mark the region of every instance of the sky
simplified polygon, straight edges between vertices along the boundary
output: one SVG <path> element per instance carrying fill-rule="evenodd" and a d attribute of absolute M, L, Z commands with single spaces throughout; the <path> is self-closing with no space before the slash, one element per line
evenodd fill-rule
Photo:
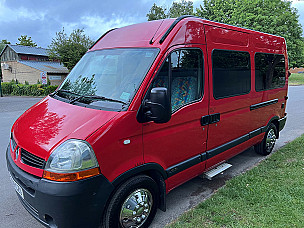
<path fill-rule="evenodd" d="M 19 41 L 16 39 L 22 35 L 29 35 L 37 45 L 44 48 L 48 48 L 52 40 L 63 27 L 68 36 L 74 29 L 84 29 L 84 33 L 90 37 L 94 41 L 98 39 L 102 34 L 112 28 L 117 28 L 132 24 L 148 21 L 146 16 L 154 2 L 160 6 L 170 7 L 173 1 L 171 0 L 50 0 L 0 0 L 0 40 L 5 39 L 14 44 Z M 294 0 L 292 6 L 298 9 L 299 19 L 304 31 L 304 0 Z M 203 0 L 194 0 L 194 8 L 199 7 Z"/>

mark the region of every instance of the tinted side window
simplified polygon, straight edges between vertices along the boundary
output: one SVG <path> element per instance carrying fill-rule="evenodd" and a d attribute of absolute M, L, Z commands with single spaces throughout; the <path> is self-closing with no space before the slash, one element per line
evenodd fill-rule
<path fill-rule="evenodd" d="M 261 53 L 256 53 L 255 56 L 255 87 L 256 91 L 260 91 L 277 88 L 282 87 L 285 85 L 285 59 L 284 55 L 271 54 Z"/>
<path fill-rule="evenodd" d="M 162 87 L 171 88 L 171 100 L 172 112 L 173 112 L 183 106 L 201 98 L 202 96 L 203 63 L 203 55 L 200 49 L 180 49 L 174 51 L 168 56 L 153 82 L 152 88 L 158 87 Z"/>
<path fill-rule="evenodd" d="M 234 51 L 222 50 L 214 50 L 212 54 L 213 78 L 213 94 L 215 99 L 217 99 L 245 94 L 250 93 L 251 83 L 250 58 L 250 54 L 247 52 Z"/>

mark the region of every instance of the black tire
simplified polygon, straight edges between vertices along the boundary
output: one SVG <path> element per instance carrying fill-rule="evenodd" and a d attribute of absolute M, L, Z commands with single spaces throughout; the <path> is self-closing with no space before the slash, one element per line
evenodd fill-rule
<path fill-rule="evenodd" d="M 103 219 L 103 223 L 100 227 L 107 228 L 122 228 L 128 227 L 132 224 L 136 223 L 136 226 L 143 228 L 149 226 L 153 219 L 156 213 L 158 207 L 159 201 L 159 193 L 158 186 L 154 180 L 148 176 L 144 175 L 139 175 L 128 180 L 119 187 L 111 198 L 107 208 L 104 213 Z M 147 199 L 147 201 L 136 200 L 136 203 L 135 199 L 143 198 L 141 199 Z M 141 222 L 133 220 L 139 219 L 140 217 L 142 220 Z"/>
<path fill-rule="evenodd" d="M 268 126 L 268 127 L 265 134 L 264 138 L 262 142 L 254 146 L 256 153 L 260 154 L 266 156 L 264 155 L 269 155 L 272 151 L 275 144 L 276 139 L 278 134 L 276 126 L 272 123 Z"/>

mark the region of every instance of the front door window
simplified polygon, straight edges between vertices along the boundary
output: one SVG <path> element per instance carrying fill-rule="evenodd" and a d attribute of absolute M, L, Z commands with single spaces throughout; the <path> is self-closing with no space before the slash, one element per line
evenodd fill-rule
<path fill-rule="evenodd" d="M 167 58 L 163 64 L 152 84 L 152 88 L 159 87 L 163 87 L 167 88 L 171 95 L 171 99 L 172 113 L 176 111 L 182 107 L 188 104 L 198 100 L 202 97 L 202 89 L 203 59 L 203 55 L 201 49 L 179 49 L 172 52 Z"/>

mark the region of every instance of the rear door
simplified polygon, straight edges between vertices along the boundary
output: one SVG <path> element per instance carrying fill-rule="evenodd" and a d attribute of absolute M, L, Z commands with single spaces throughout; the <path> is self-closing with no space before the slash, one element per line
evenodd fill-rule
<path fill-rule="evenodd" d="M 205 153 L 206 145 L 208 126 L 201 126 L 201 117 L 208 114 L 208 97 L 207 84 L 205 80 L 205 75 L 207 75 L 207 68 L 205 60 L 205 45 L 187 45 L 187 48 L 181 46 L 170 51 L 165 58 L 150 87 L 152 88 L 157 87 L 166 87 L 171 93 L 172 117 L 168 123 L 160 124 L 152 122 L 145 123 L 143 127 L 144 157 L 145 163 L 154 162 L 160 164 L 167 172 L 169 176 L 168 190 L 188 180 L 202 172 L 206 164 L 201 162 L 201 153 Z"/>

